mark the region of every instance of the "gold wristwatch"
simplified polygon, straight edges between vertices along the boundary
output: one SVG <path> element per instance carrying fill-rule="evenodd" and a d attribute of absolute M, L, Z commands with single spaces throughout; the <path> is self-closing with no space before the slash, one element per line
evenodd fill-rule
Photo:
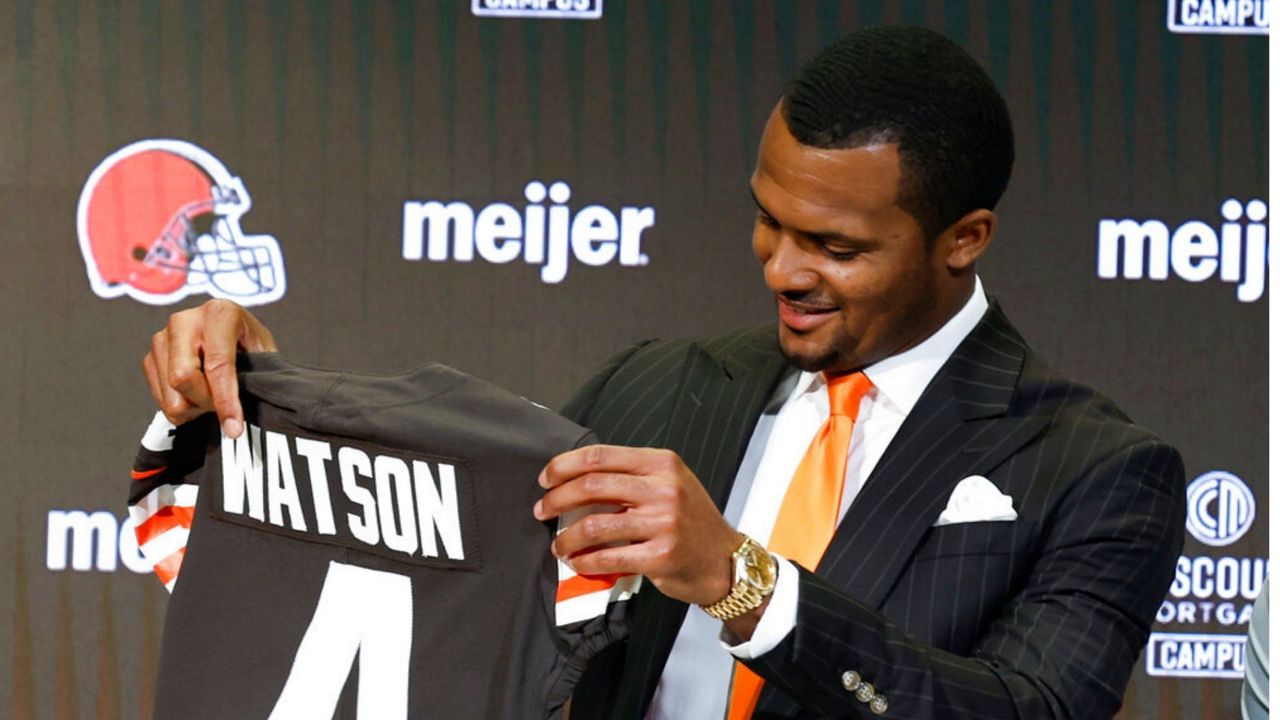
<path fill-rule="evenodd" d="M 743 535 L 743 541 L 730 557 L 733 563 L 733 584 L 728 595 L 713 604 L 701 606 L 703 610 L 716 619 L 723 621 L 738 617 L 760 606 L 773 593 L 777 576 L 776 562 L 766 549 L 749 537 Z"/>

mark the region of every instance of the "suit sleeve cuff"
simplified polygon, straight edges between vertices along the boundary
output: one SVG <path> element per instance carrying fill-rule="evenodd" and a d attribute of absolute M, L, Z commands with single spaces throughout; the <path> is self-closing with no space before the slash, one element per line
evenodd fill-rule
<path fill-rule="evenodd" d="M 773 650 L 796 626 L 798 603 L 799 576 L 794 564 L 775 553 L 773 555 L 778 563 L 778 575 L 774 591 L 750 640 L 737 644 L 730 644 L 735 639 L 722 629 L 720 637 L 721 645 L 733 655 L 742 660 L 755 659 Z"/>

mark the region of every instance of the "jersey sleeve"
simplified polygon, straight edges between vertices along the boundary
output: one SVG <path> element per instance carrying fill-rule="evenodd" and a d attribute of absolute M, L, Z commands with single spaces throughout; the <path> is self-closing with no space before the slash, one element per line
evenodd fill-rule
<path fill-rule="evenodd" d="M 200 418 L 179 427 L 168 421 L 162 413 L 157 412 L 142 438 L 132 471 L 128 497 L 128 510 L 141 553 L 152 565 L 161 582 L 172 593 L 185 553 L 199 489 L 195 472 L 204 464 L 203 442 L 199 442 L 205 422 Z"/>

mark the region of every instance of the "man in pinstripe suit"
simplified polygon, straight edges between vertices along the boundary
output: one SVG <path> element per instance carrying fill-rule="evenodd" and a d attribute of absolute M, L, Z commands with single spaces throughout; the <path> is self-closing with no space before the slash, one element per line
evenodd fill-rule
<path fill-rule="evenodd" d="M 622 512 L 586 516 L 559 536 L 553 548 L 581 573 L 643 573 L 647 585 L 633 601 L 632 637 L 593 659 L 572 704 L 574 718 L 724 718 L 735 657 L 765 679 L 753 717 L 1100 718 L 1114 715 L 1181 547 L 1184 482 L 1180 456 L 1091 389 L 1057 375 L 1026 344 L 981 286 L 974 267 L 996 231 L 994 208 L 1008 181 L 1014 148 L 1007 109 L 988 77 L 962 49 L 928 30 L 899 28 L 857 32 L 823 52 L 803 69 L 767 122 L 751 187 L 759 209 L 752 243 L 778 305 L 778 323 L 702 342 L 644 342 L 618 355 L 570 401 L 565 414 L 590 427 L 607 443 L 560 456 L 538 478 L 549 490 L 533 512 L 546 519 L 583 504 L 617 502 Z M 861 402 L 852 434 L 837 529 L 814 572 L 778 556 L 755 596 L 741 594 L 748 536 L 765 543 L 794 468 L 827 413 L 826 380 L 858 370 L 874 385 Z M 216 407 L 231 435 L 241 427 L 230 360 L 237 344 L 250 350 L 275 349 L 270 333 L 245 310 L 216 300 L 172 319 L 143 363 L 156 399 L 174 420 Z M 733 596 L 750 597 L 721 622 L 702 612 Z"/>
<path fill-rule="evenodd" d="M 778 324 L 702 342 L 645 342 L 619 355 L 570 402 L 566 413 L 614 445 L 582 449 L 554 459 L 540 480 L 550 488 L 536 511 L 541 518 L 594 502 L 619 502 L 626 511 L 583 519 L 559 536 L 554 549 L 581 573 L 640 572 L 654 585 L 634 600 L 632 640 L 597 657 L 574 697 L 574 718 L 721 718 L 735 656 L 766 680 L 754 717 L 844 717 L 1102 718 L 1114 715 L 1181 548 L 1184 498 L 1182 462 L 1175 450 L 1130 422 L 1107 398 L 1055 374 L 1029 348 L 980 286 L 974 267 L 995 231 L 994 207 L 1008 180 L 1014 145 L 1007 110 L 989 78 L 962 49 L 928 30 L 881 29 L 848 36 L 806 65 L 766 124 L 751 188 L 760 210 L 752 242 L 778 306 Z M 814 573 L 780 557 L 773 594 L 720 624 L 694 606 L 714 606 L 747 582 L 730 562 L 745 534 L 765 543 L 792 473 L 824 412 L 823 378 L 862 370 L 874 384 L 856 416 L 837 529 Z"/>

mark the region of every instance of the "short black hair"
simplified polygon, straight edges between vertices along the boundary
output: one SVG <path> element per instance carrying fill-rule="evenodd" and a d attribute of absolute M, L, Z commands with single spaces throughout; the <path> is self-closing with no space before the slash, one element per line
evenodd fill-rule
<path fill-rule="evenodd" d="M 802 144 L 827 149 L 852 148 L 887 142 L 897 143 L 902 172 L 897 204 L 912 215 L 930 240 L 966 213 L 978 208 L 993 209 L 1007 187 L 1014 156 L 1014 139 L 1007 104 L 989 76 L 962 47 L 938 33 L 921 27 L 882 27 L 856 31 L 835 42 L 807 63 L 789 85 L 782 100 L 782 114 L 792 135 Z"/>

